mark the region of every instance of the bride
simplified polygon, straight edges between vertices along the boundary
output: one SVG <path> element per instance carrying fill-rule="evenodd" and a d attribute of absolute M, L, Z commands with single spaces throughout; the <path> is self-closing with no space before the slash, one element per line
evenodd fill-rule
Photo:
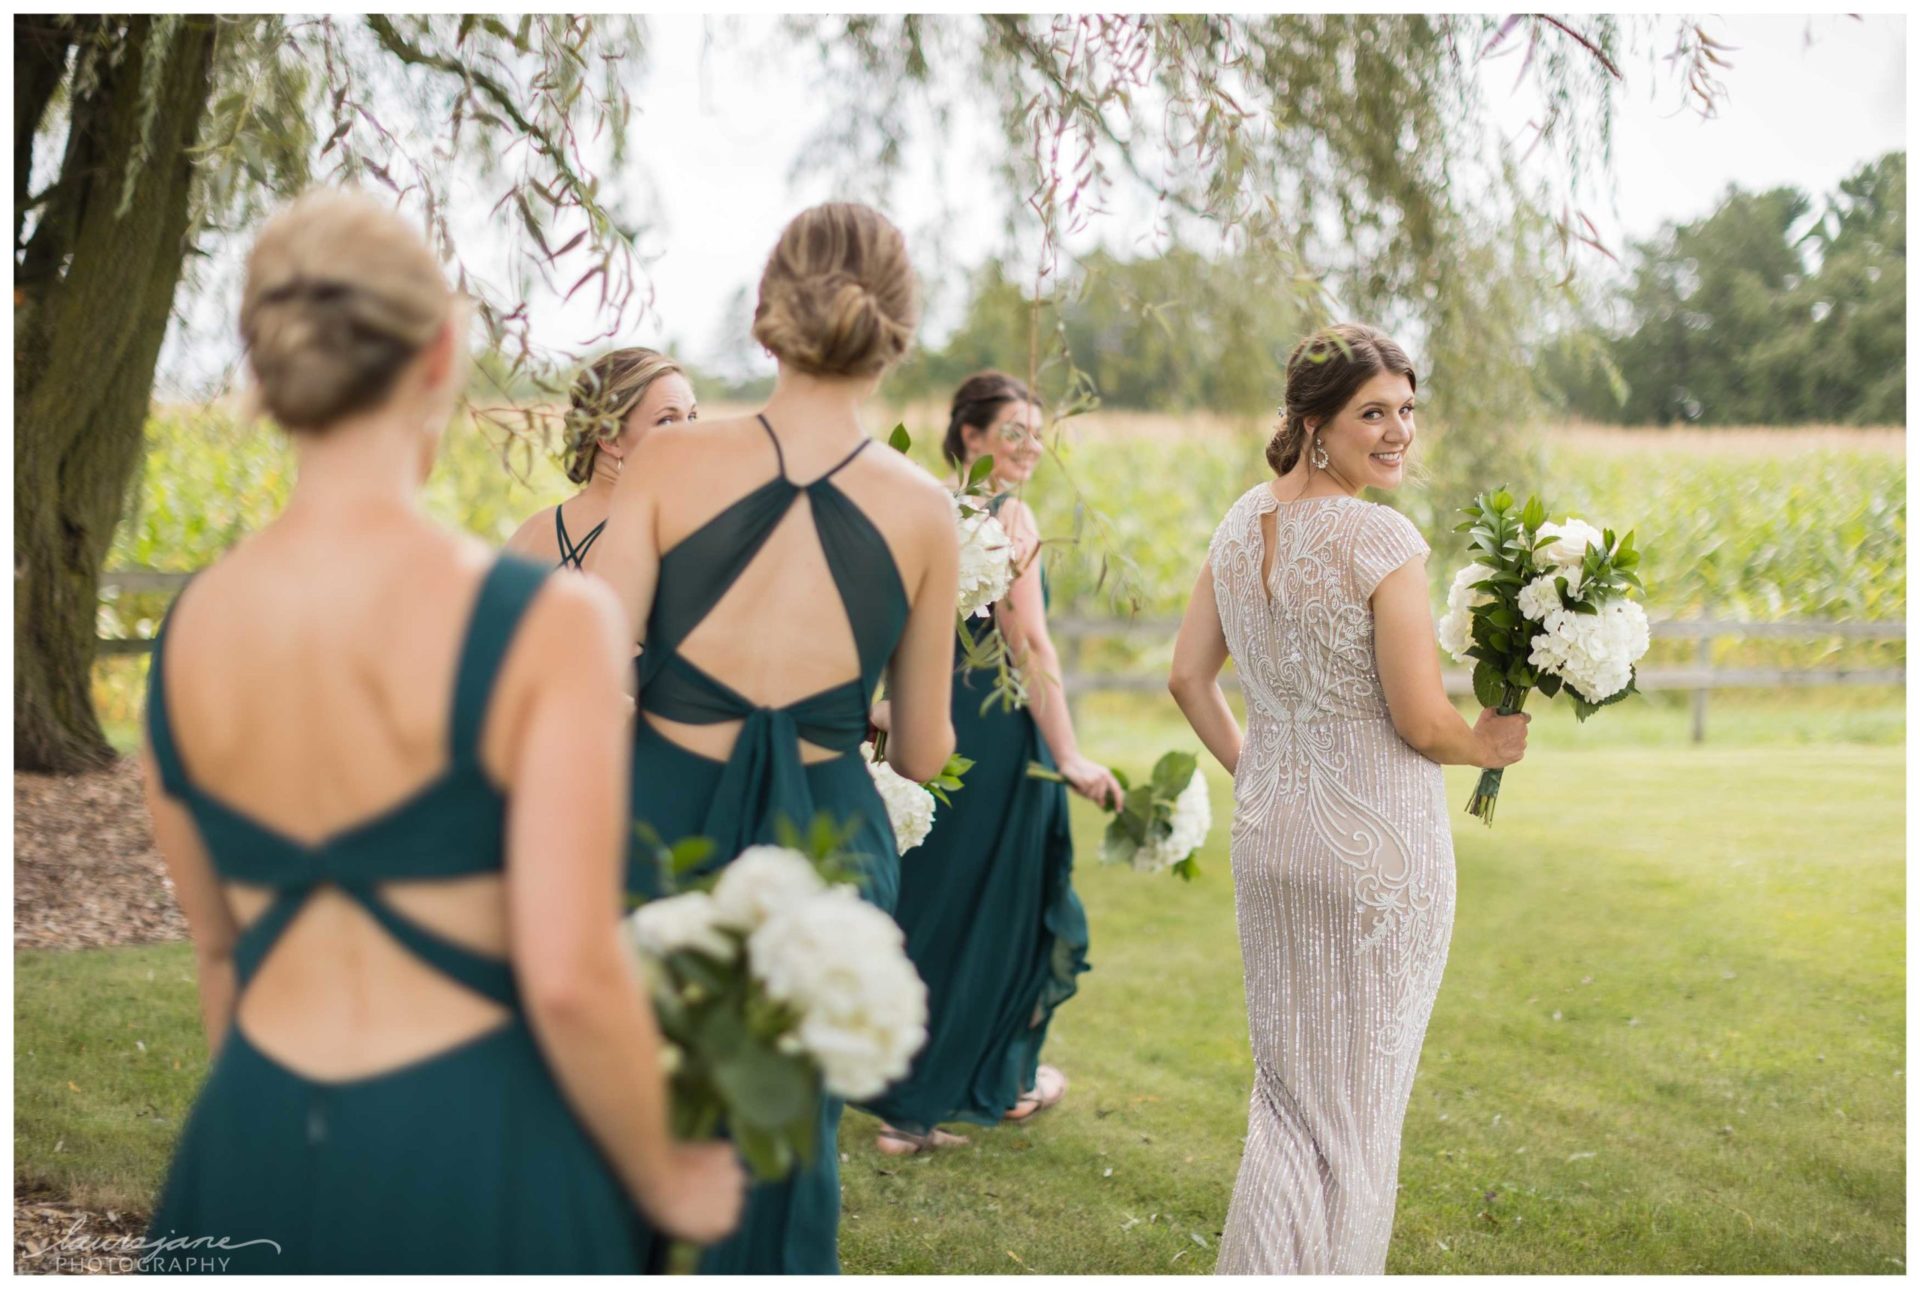
<path fill-rule="evenodd" d="M 1454 903 L 1454 868 L 1441 765 L 1507 766 L 1523 756 L 1528 717 L 1484 710 L 1470 727 L 1443 694 L 1425 573 L 1426 542 L 1399 512 L 1358 498 L 1362 488 L 1397 489 L 1414 435 L 1415 374 L 1405 351 L 1377 329 L 1347 323 L 1308 337 L 1288 358 L 1283 420 L 1266 453 L 1277 478 L 1242 495 L 1217 529 L 1178 634 L 1169 688 L 1203 743 L 1236 778 L 1231 852 L 1255 1070 L 1247 1144 L 1220 1247 L 1219 1273 L 1382 1273 L 1395 1207 L 1401 1129 L 1424 1034 L 1445 965 Z M 1244 738 L 1217 680 L 1230 655 L 1242 681 L 1250 720 Z"/>

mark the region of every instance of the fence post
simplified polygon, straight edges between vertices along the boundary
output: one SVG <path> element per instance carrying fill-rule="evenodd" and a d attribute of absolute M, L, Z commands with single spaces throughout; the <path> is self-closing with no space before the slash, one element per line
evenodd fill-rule
<path fill-rule="evenodd" d="M 1710 689 L 1704 684 L 1706 678 L 1703 674 L 1703 684 L 1693 691 L 1692 706 L 1692 742 L 1696 744 L 1705 743 L 1707 710 Z M 1704 672 L 1711 671 L 1712 653 L 1712 638 L 1705 625 L 1710 619 L 1703 615 L 1701 633 L 1696 642 L 1696 665 Z"/>

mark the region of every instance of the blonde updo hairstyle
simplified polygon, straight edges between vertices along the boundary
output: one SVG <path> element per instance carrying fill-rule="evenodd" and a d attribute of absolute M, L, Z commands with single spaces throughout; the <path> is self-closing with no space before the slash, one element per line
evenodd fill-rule
<path fill-rule="evenodd" d="M 567 477 L 575 484 L 584 485 L 591 479 L 602 442 L 619 437 L 627 420 L 655 381 L 668 374 L 686 375 L 678 361 L 647 347 L 631 347 L 610 351 L 589 364 L 576 379 L 570 392 L 566 426 L 565 456 Z"/>
<path fill-rule="evenodd" d="M 268 221 L 249 254 L 239 330 L 255 378 L 257 399 L 281 426 L 292 432 L 315 432 L 349 415 L 377 407 L 388 398 L 402 369 L 431 342 L 449 317 L 453 298 L 438 262 L 406 219 L 361 193 L 323 189 L 306 193 Z"/>
<path fill-rule="evenodd" d="M 751 334 L 781 362 L 803 372 L 822 377 L 855 378 L 878 375 L 900 359 L 910 345 L 919 317 L 918 289 L 900 230 L 875 210 L 862 204 L 837 202 L 814 206 L 787 224 L 763 271 Z"/>

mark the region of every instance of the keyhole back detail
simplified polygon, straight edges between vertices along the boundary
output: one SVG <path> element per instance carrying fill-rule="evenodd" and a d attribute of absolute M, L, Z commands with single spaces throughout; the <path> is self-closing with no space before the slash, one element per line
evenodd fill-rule
<path fill-rule="evenodd" d="M 764 416 L 758 417 L 774 453 L 777 475 L 732 503 L 663 554 L 640 667 L 639 709 L 666 721 L 703 725 L 742 722 L 726 764 L 747 803 L 732 826 L 721 825 L 720 850 L 737 834 L 772 840 L 771 799 L 785 798 L 789 815 L 799 808 L 794 782 L 803 779 L 800 742 L 845 754 L 857 748 L 865 731 L 867 708 L 907 618 L 908 598 L 886 541 L 872 522 L 833 482 L 872 442 L 868 439 L 806 485 L 791 480 L 780 439 Z"/>

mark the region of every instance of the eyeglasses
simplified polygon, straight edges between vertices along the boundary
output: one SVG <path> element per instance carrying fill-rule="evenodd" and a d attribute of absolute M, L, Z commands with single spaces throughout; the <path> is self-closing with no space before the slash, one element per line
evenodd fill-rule
<path fill-rule="evenodd" d="M 1011 447 L 1016 447 L 1030 441 L 1037 441 L 1038 435 L 1027 426 L 1016 421 L 1010 421 L 998 426 L 995 432 L 1000 441 Z"/>

